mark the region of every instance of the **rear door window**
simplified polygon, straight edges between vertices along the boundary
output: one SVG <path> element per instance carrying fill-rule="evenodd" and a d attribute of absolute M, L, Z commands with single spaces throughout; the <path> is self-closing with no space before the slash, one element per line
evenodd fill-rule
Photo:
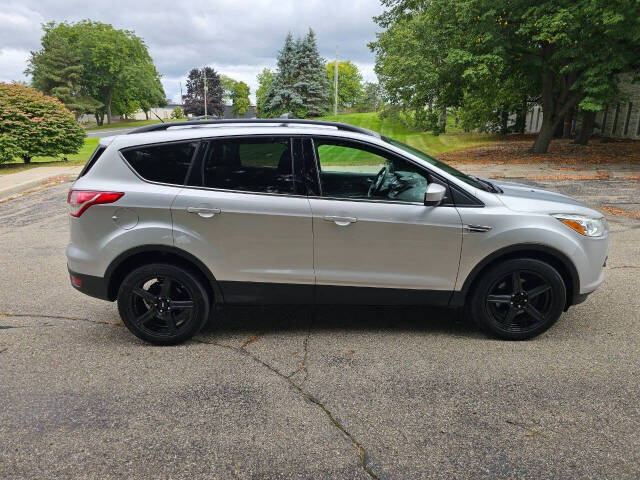
<path fill-rule="evenodd" d="M 146 180 L 163 183 L 179 185 L 183 185 L 192 160 L 198 147 L 198 142 L 182 142 L 180 143 L 174 143 L 137 147 L 124 150 L 122 154 L 136 173 Z"/>
<path fill-rule="evenodd" d="M 197 173 L 191 176 L 190 185 L 210 188 L 261 193 L 284 194 L 294 193 L 293 164 L 290 138 L 281 137 L 255 137 L 249 138 L 218 139 L 209 141 Z"/>

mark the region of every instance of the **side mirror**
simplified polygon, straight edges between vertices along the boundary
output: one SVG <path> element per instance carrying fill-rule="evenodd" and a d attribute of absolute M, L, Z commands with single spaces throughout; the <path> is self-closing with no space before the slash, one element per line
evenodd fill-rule
<path fill-rule="evenodd" d="M 445 196 L 446 192 L 446 188 L 440 184 L 434 183 L 430 183 L 427 187 L 424 198 L 424 206 L 436 206 L 440 204 Z"/>

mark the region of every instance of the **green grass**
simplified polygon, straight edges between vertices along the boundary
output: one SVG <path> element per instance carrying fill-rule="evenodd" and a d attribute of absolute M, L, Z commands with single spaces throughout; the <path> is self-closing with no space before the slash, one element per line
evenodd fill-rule
<path fill-rule="evenodd" d="M 406 127 L 401 123 L 388 120 L 381 120 L 376 113 L 357 113 L 319 117 L 318 120 L 336 121 L 373 130 L 400 141 L 431 155 L 437 155 L 441 153 L 497 143 L 501 141 L 499 136 L 486 134 L 462 133 L 458 132 L 442 134 L 437 136 L 426 132 L 417 132 Z M 56 157 L 35 157 L 30 165 L 26 165 L 16 158 L 15 162 L 0 164 L 0 175 L 17 172 L 23 170 L 40 166 L 56 166 L 83 165 L 88 159 L 97 146 L 98 138 L 87 138 L 81 150 L 76 154 L 66 156 L 67 161 L 62 161 L 62 156 Z M 140 126 L 159 123 L 158 119 L 146 121 L 128 121 L 115 123 L 101 127 L 91 127 L 86 130 L 94 130 L 100 128 L 123 128 Z M 353 164 L 354 159 L 346 152 L 339 155 L 335 152 L 334 158 L 327 163 L 333 165 L 346 165 Z M 365 165 L 379 165 L 379 159 L 372 157 L 369 161 L 361 158 L 358 163 Z"/>
<path fill-rule="evenodd" d="M 17 159 L 12 162 L 0 164 L 0 175 L 22 171 L 31 168 L 35 168 L 41 166 L 59 166 L 84 165 L 98 145 L 99 138 L 86 138 L 83 146 L 78 153 L 64 156 L 52 157 L 34 157 L 30 164 L 24 164 L 21 160 Z M 63 157 L 67 157 L 67 161 L 63 161 Z"/>
<path fill-rule="evenodd" d="M 160 120 L 156 119 L 151 119 L 149 120 L 130 120 L 118 121 L 110 124 L 106 124 L 106 123 L 101 126 L 93 126 L 85 128 L 87 131 L 98 130 L 110 129 L 127 128 L 132 128 L 160 123 Z M 186 119 L 164 119 L 163 118 L 164 122 L 185 121 Z"/>
<path fill-rule="evenodd" d="M 415 131 L 406 127 L 400 122 L 388 120 L 381 120 L 376 113 L 356 113 L 354 114 L 342 114 L 335 116 L 329 116 L 319 117 L 318 120 L 335 121 L 369 129 L 407 144 L 428 154 L 433 155 L 451 151 L 462 150 L 479 146 L 498 143 L 501 138 L 496 135 L 458 132 L 435 135 L 429 133 Z"/>

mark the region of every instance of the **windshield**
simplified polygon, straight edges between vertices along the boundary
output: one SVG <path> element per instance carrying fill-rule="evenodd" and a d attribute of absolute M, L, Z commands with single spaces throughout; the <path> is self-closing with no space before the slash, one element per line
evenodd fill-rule
<path fill-rule="evenodd" d="M 487 186 L 481 182 L 463 173 L 447 164 L 436 159 L 415 148 L 390 138 L 383 136 L 382 140 L 409 153 L 414 155 L 434 166 L 435 166 L 447 173 L 452 175 L 464 182 L 476 188 L 487 191 Z"/>

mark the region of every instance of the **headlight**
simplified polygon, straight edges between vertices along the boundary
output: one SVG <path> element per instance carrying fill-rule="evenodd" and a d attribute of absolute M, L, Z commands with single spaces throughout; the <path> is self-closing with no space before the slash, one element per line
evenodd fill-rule
<path fill-rule="evenodd" d="M 606 219 L 603 217 L 593 217 L 584 215 L 568 214 L 553 214 L 552 216 L 556 218 L 570 228 L 583 235 L 590 237 L 599 237 L 604 235 L 608 229 Z"/>

